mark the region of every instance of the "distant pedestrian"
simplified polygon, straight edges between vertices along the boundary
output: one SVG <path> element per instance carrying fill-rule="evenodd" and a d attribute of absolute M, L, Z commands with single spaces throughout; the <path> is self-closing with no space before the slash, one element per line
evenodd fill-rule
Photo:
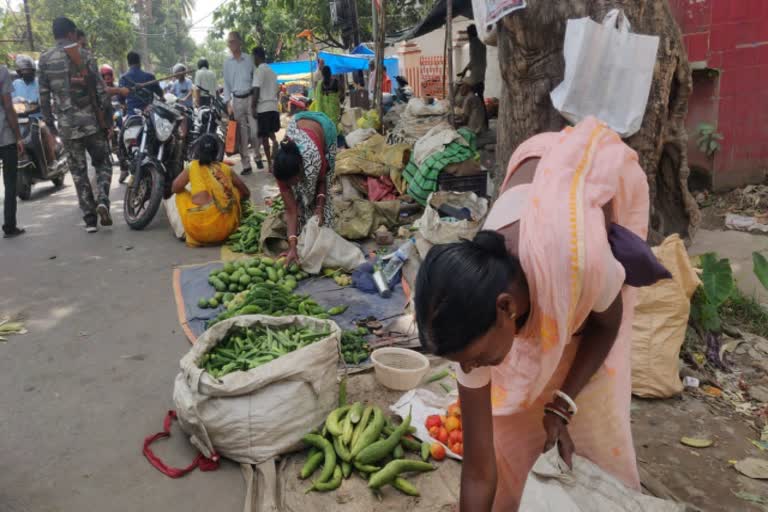
<path fill-rule="evenodd" d="M 87 233 L 97 232 L 97 216 L 103 226 L 112 226 L 109 196 L 112 172 L 106 135 L 100 128 L 93 105 L 85 88 L 70 79 L 77 73 L 76 64 L 68 54 L 74 48 L 80 61 L 92 75 L 98 76 L 99 71 L 95 60 L 89 51 L 81 48 L 78 44 L 77 29 L 73 21 L 65 17 L 57 17 L 52 24 L 52 31 L 57 45 L 41 55 L 39 62 L 40 105 L 44 120 L 51 130 L 59 133 L 63 142 L 71 174 L 77 191 L 79 204 L 83 212 Z M 86 151 L 90 156 L 96 172 L 97 185 L 95 197 L 87 174 Z M 103 106 L 108 100 L 103 80 L 96 80 L 97 101 Z M 57 111 L 54 118 L 53 105 Z"/>
<path fill-rule="evenodd" d="M 476 27 L 473 23 L 467 27 L 467 32 L 469 40 L 469 64 L 457 75 L 464 80 L 467 72 L 469 72 L 469 78 L 465 81 L 474 86 L 474 91 L 482 101 L 484 99 L 485 79 L 487 64 L 487 50 L 485 44 L 479 39 Z"/>
<path fill-rule="evenodd" d="M 224 99 L 228 104 L 228 113 L 237 123 L 239 135 L 239 149 L 242 167 L 241 175 L 248 175 L 252 173 L 249 145 L 252 145 L 256 154 L 257 168 L 263 169 L 263 164 L 259 155 L 259 145 L 257 121 L 253 115 L 251 102 L 254 65 L 251 56 L 242 52 L 242 37 L 238 32 L 233 31 L 228 34 L 227 42 L 232 55 L 224 62 Z"/>
<path fill-rule="evenodd" d="M 17 208 L 17 183 L 18 161 L 19 154 L 23 153 L 24 149 L 17 118 L 13 105 L 11 94 L 13 90 L 13 84 L 11 74 L 6 66 L 0 66 L 0 92 L 2 104 L 0 111 L 0 158 L 2 162 L 2 168 L 5 194 L 4 201 L 4 222 L 2 227 L 4 234 L 4 238 L 10 238 L 23 234 L 25 230 L 17 226 L 16 212 Z"/>
<path fill-rule="evenodd" d="M 276 73 L 266 63 L 265 50 L 261 47 L 257 47 L 253 53 L 254 63 L 256 67 L 253 79 L 253 91 L 252 106 L 253 114 L 257 119 L 258 135 L 261 140 L 267 161 L 270 174 L 273 170 L 272 153 L 270 141 L 276 152 L 277 143 L 276 134 L 280 129 L 280 117 L 278 109 L 278 101 L 279 89 Z"/>
<path fill-rule="evenodd" d="M 194 86 L 195 106 L 197 107 L 210 105 L 212 97 L 217 93 L 217 82 L 216 75 L 213 71 L 209 69 L 209 64 L 207 60 L 203 58 L 198 61 L 198 70 L 195 74 L 194 79 Z"/>

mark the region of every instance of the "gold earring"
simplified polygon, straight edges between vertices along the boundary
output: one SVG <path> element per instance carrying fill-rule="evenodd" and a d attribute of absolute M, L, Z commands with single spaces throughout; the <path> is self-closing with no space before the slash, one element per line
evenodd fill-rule
<path fill-rule="evenodd" d="M 516 312 L 514 312 L 509 315 L 510 320 L 513 320 L 513 322 L 516 318 Z"/>

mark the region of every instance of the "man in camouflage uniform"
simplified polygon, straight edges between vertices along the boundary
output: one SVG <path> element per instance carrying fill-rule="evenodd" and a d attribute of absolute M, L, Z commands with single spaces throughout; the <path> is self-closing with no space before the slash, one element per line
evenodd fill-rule
<path fill-rule="evenodd" d="M 52 26 L 56 46 L 42 54 L 39 60 L 39 74 L 40 104 L 44 120 L 49 127 L 55 127 L 51 103 L 52 98 L 55 105 L 58 124 L 58 132 L 62 138 L 69 166 L 77 192 L 80 207 L 83 212 L 87 233 L 97 232 L 97 215 L 103 227 L 113 225 L 109 210 L 109 195 L 112 171 L 107 140 L 101 129 L 87 90 L 84 86 L 72 82 L 72 78 L 81 76 L 76 65 L 64 49 L 77 44 L 77 29 L 74 22 L 64 17 L 54 19 Z M 78 47 L 82 62 L 94 76 L 98 76 L 97 64 L 89 51 Z M 87 173 L 86 150 L 90 156 L 96 172 L 97 191 L 95 199 Z M 101 106 L 108 101 L 103 82 L 97 79 L 96 84 L 97 100 Z"/>

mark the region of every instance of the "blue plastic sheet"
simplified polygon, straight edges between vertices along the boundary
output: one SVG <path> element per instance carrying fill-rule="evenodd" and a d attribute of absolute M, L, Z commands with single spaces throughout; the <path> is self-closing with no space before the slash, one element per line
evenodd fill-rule
<path fill-rule="evenodd" d="M 279 76 L 282 75 L 294 75 L 313 72 L 317 69 L 317 65 L 316 61 L 304 60 L 302 61 L 297 61 L 275 62 L 267 65 Z"/>

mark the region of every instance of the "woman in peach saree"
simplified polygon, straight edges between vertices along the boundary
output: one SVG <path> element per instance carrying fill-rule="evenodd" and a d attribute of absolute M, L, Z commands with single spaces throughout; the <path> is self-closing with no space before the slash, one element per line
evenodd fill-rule
<path fill-rule="evenodd" d="M 634 290 L 625 286 L 625 269 L 613 256 L 607 235 L 609 223 L 616 223 L 645 240 L 649 205 L 647 181 L 635 154 L 614 132 L 592 117 L 559 133 L 542 133 L 526 141 L 513 153 L 500 196 L 489 214 L 483 230 L 473 240 L 433 247 L 422 264 L 416 283 L 416 316 L 423 344 L 433 352 L 460 363 L 458 374 L 464 433 L 464 453 L 460 505 L 462 511 L 517 511 L 527 475 L 539 454 L 557 444 L 562 458 L 570 465 L 573 452 L 587 458 L 631 488 L 640 488 L 630 427 L 630 348 Z"/>

